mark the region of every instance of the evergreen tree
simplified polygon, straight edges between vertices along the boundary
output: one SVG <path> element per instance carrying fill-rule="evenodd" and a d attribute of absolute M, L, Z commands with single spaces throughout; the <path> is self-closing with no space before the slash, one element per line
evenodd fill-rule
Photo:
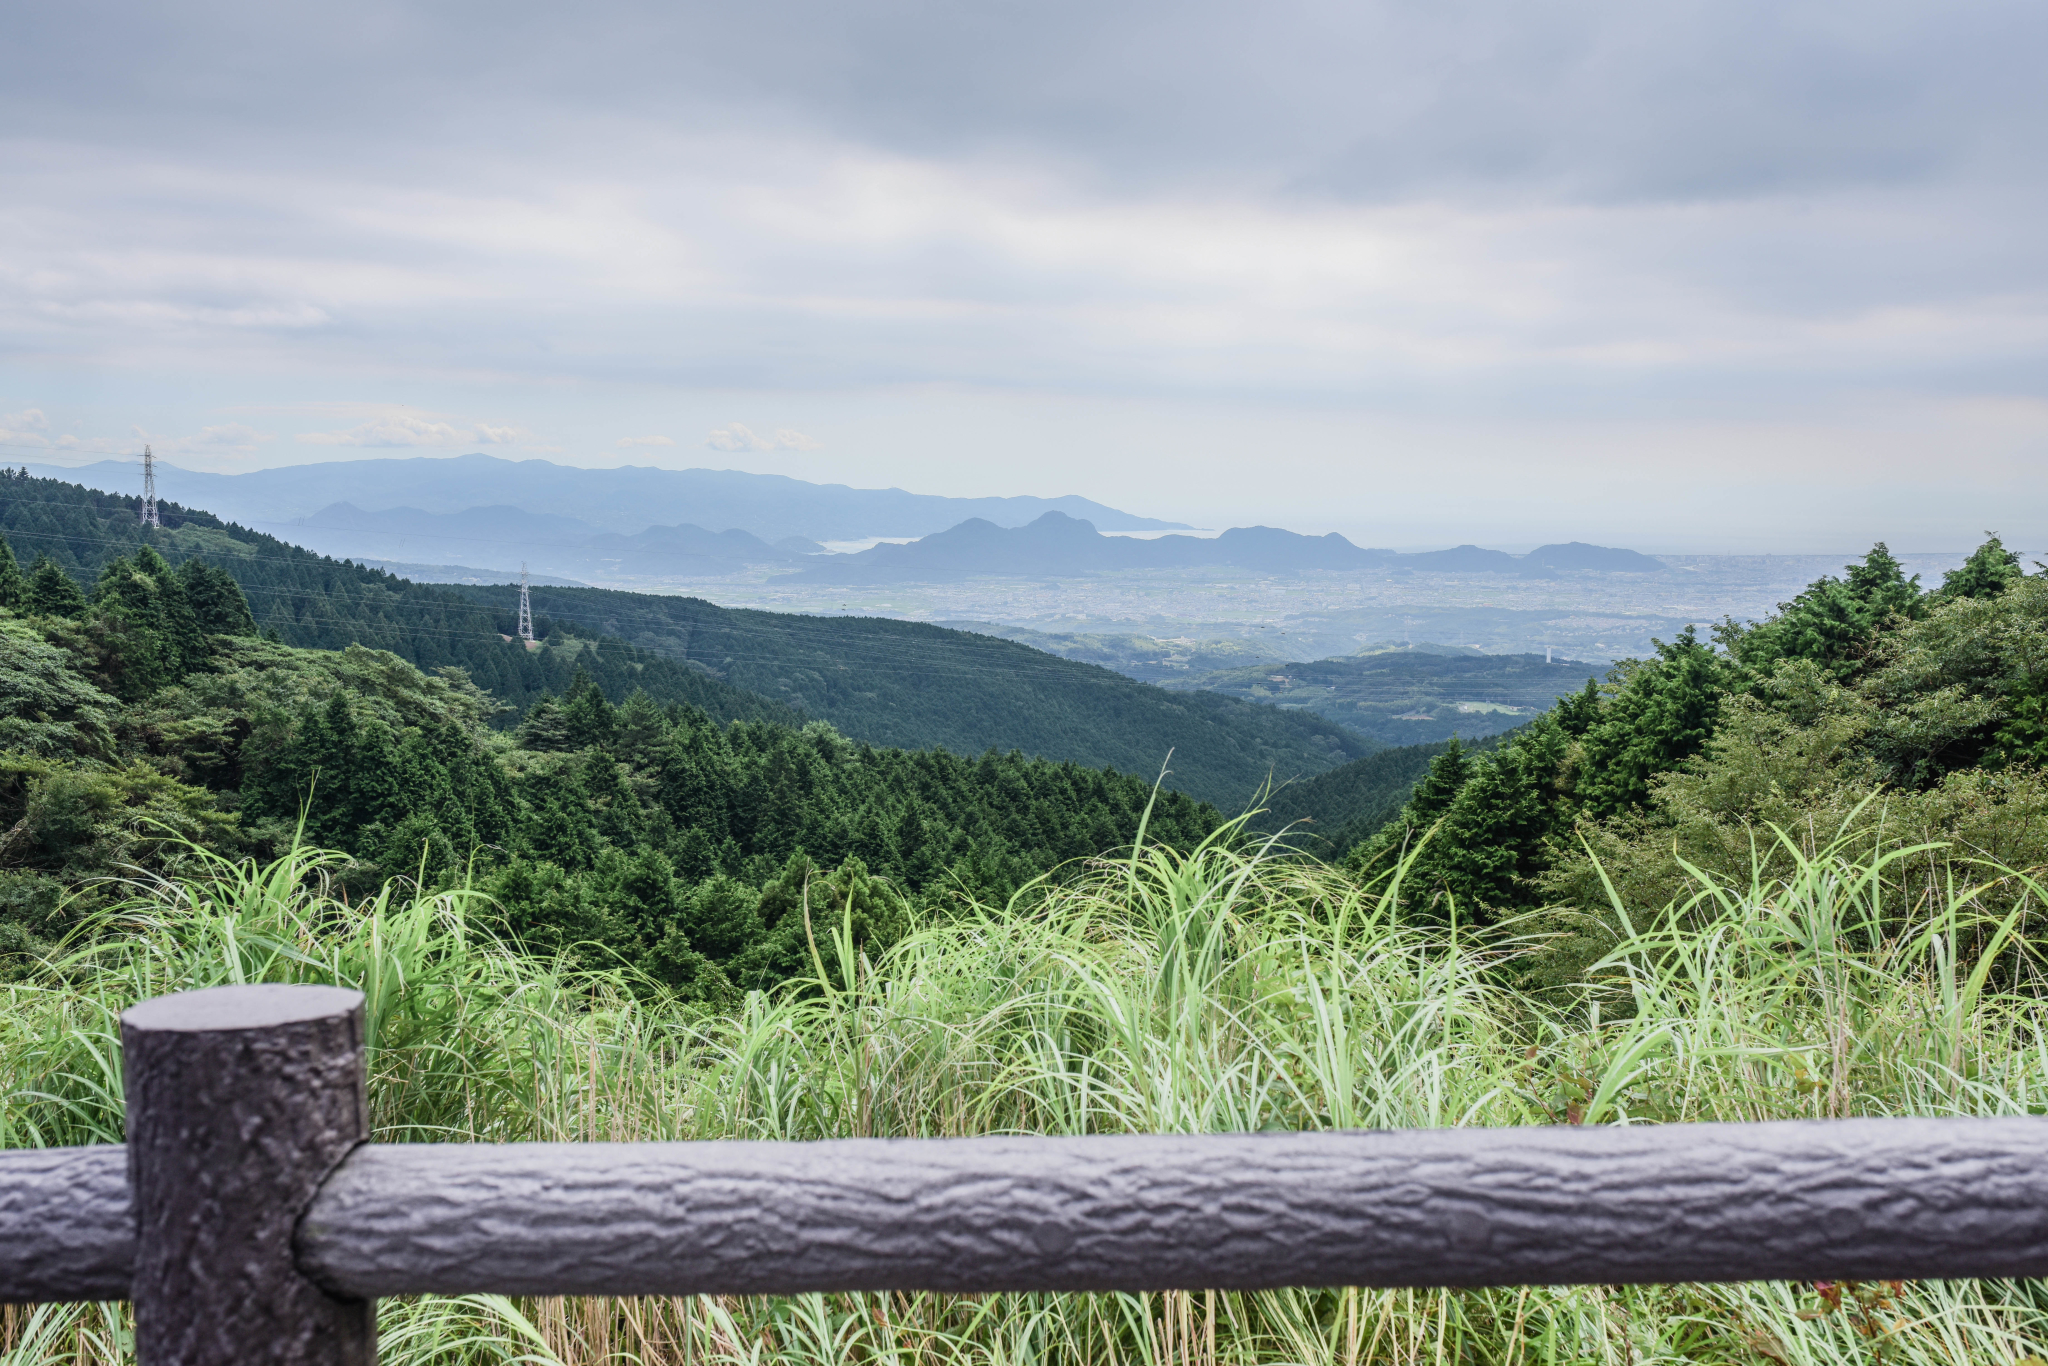
<path fill-rule="evenodd" d="M 28 578 L 28 609 L 32 614 L 62 617 L 78 617 L 87 609 L 87 600 L 75 581 L 46 554 L 39 556 L 32 566 Z"/>
<path fill-rule="evenodd" d="M 107 562 L 94 588 L 88 612 L 88 631 L 102 686 L 125 701 L 136 701 L 177 680 L 183 672 L 180 644 L 173 636 L 153 583 L 128 559 L 118 557 Z"/>
<path fill-rule="evenodd" d="M 1961 567 L 1946 575 L 1935 596 L 1943 601 L 1964 598 L 1988 598 L 1997 596 L 2025 575 L 2018 553 L 2005 548 L 1997 534 L 1987 532 L 1987 541 L 1977 549 Z"/>
<path fill-rule="evenodd" d="M 201 631 L 208 634 L 251 636 L 256 635 L 256 627 L 245 596 L 239 584 L 227 573 L 196 558 L 185 561 L 178 569 L 178 577 L 188 603 Z"/>
<path fill-rule="evenodd" d="M 1698 639 L 1690 625 L 1672 643 L 1654 642 L 1658 658 L 1627 670 L 1621 687 L 1583 737 L 1576 796 L 1588 813 L 1604 817 L 1641 804 L 1648 799 L 1650 779 L 1700 752 L 1712 736 L 1733 677 L 1727 661 Z"/>
<path fill-rule="evenodd" d="M 1599 719 L 1603 703 L 1597 679 L 1589 677 L 1584 688 L 1579 692 L 1558 699 L 1553 709 L 1557 722 L 1566 735 L 1575 739 L 1584 735 Z"/>
<path fill-rule="evenodd" d="M 152 609 L 167 652 L 175 661 L 176 677 L 181 677 L 205 665 L 208 655 L 204 631 L 186 596 L 182 579 L 153 547 L 145 545 L 135 554 L 135 569 L 152 602 Z"/>
<path fill-rule="evenodd" d="M 615 745 L 620 758 L 643 768 L 651 762 L 667 728 L 668 720 L 660 706 L 641 688 L 636 688 L 616 712 Z"/>
<path fill-rule="evenodd" d="M 1824 665 L 1836 678 L 1847 679 L 1858 671 L 1879 631 L 1889 618 L 1910 619 L 1926 611 L 1916 576 L 1908 578 L 1884 542 L 1877 543 L 1863 561 L 1847 566 L 1845 579 L 1823 577 L 1790 602 L 1780 604 L 1780 615 L 1751 628 L 1725 622 L 1719 634 L 1758 687 L 1781 658 L 1809 659 Z"/>
<path fill-rule="evenodd" d="M 322 708 L 309 707 L 299 718 L 290 740 L 271 763 L 249 773 L 244 784 L 244 801 L 252 810 L 290 821 L 304 808 L 308 841 L 323 848 L 355 849 L 365 841 L 383 849 L 387 830 L 415 813 L 406 810 L 396 750 L 388 728 L 374 717 L 358 718 L 346 692 L 336 690 Z M 391 854 L 401 861 L 418 858 L 417 841 Z"/>
<path fill-rule="evenodd" d="M 535 702 L 515 732 L 515 743 L 522 749 L 546 752 L 560 752 L 574 748 L 570 731 L 563 716 L 561 708 L 549 694 L 543 693 Z"/>
<path fill-rule="evenodd" d="M 1427 773 L 1415 787 L 1401 813 L 1398 821 L 1410 839 L 1428 829 L 1449 807 L 1472 774 L 1474 761 L 1458 737 L 1453 736 L 1442 752 L 1433 759 Z"/>
<path fill-rule="evenodd" d="M 28 583 L 19 566 L 10 545 L 4 537 L 0 537 L 0 607 L 19 612 L 27 610 L 29 595 Z"/>
<path fill-rule="evenodd" d="M 761 939 L 766 928 L 760 914 L 761 893 L 731 877 L 719 873 L 700 883 L 688 897 L 677 923 L 690 946 L 721 964 L 729 962 Z"/>
<path fill-rule="evenodd" d="M 1413 853 L 1404 899 L 1409 915 L 1447 921 L 1455 913 L 1461 923 L 1485 922 L 1525 902 L 1533 880 L 1549 864 L 1550 842 L 1568 823 L 1569 807 L 1557 783 L 1569 740 L 1554 717 L 1546 715 L 1517 732 L 1493 754 L 1463 757 L 1347 861 L 1357 871 L 1378 874 L 1405 854 Z M 1436 826 L 1427 842 L 1417 844 L 1418 836 Z M 1437 757 L 1430 779 L 1451 751 Z"/>
<path fill-rule="evenodd" d="M 615 711 L 601 689 L 585 670 L 577 668 L 561 708 L 561 717 L 570 748 L 609 747 L 615 738 L 617 723 Z"/>
<path fill-rule="evenodd" d="M 1423 848 L 1420 865 L 1426 887 L 1433 881 L 1461 907 L 1463 919 L 1483 921 L 1529 902 L 1534 877 L 1550 864 L 1550 842 L 1568 823 L 1569 810 L 1557 783 L 1568 739 L 1552 719 L 1545 716 L 1519 732 L 1491 756 L 1483 756 L 1445 814 L 1436 838 Z M 1441 902 L 1437 914 L 1448 916 L 1451 904 Z"/>

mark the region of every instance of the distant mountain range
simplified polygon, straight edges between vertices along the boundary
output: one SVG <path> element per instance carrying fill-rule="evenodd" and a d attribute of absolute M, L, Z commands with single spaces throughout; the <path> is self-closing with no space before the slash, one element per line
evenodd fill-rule
<path fill-rule="evenodd" d="M 344 502 L 333 504 L 289 528 L 289 538 L 304 547 L 337 558 L 402 562 L 414 565 L 459 564 L 478 559 L 520 565 L 571 579 L 694 579 L 719 577 L 755 565 L 793 565 L 825 549 L 815 542 L 792 536 L 774 546 L 741 529 L 713 532 L 696 525 L 652 526 L 631 534 L 603 531 L 575 517 L 526 511 L 512 506 L 476 507 L 453 513 L 436 513 L 409 507 L 372 511 Z"/>
<path fill-rule="evenodd" d="M 529 514 L 575 519 L 595 531 L 630 535 L 654 526 L 682 524 L 743 531 L 770 543 L 794 536 L 819 542 L 925 536 L 976 517 L 1000 526 L 1020 526 L 1051 510 L 1089 519 L 1106 530 L 1185 530 L 1185 524 L 1137 516 L 1079 497 L 950 498 L 891 489 L 862 489 L 731 470 L 670 470 L 636 466 L 590 469 L 469 453 L 460 457 L 356 460 L 288 466 L 235 475 L 201 473 L 158 464 L 160 497 L 212 509 L 215 515 L 295 541 L 301 539 L 291 527 L 340 502 L 373 513 L 402 508 L 424 513 L 461 514 L 482 507 L 509 507 Z M 82 467 L 28 466 L 32 474 L 139 493 L 140 465 L 131 461 L 106 461 Z"/>
<path fill-rule="evenodd" d="M 1234 527 L 1213 538 L 1179 535 L 1146 538 L 1105 533 L 1186 530 L 1183 524 L 1139 517 L 1078 497 L 960 499 L 833 485 L 731 471 L 566 467 L 539 460 L 513 461 L 478 454 L 458 457 L 339 461 L 219 476 L 159 464 L 159 495 L 333 557 L 462 571 L 461 579 L 513 575 L 522 563 L 543 576 L 635 587 L 726 577 L 758 568 L 790 569 L 793 583 L 939 582 L 986 576 L 1069 577 L 1102 571 L 1201 566 L 1290 574 L 1313 570 L 1508 574 L 1552 578 L 1562 572 L 1667 573 L 1662 562 L 1633 551 L 1573 543 L 1543 546 L 1523 557 L 1470 545 L 1416 554 L 1360 547 L 1336 532 L 1315 537 L 1266 526 Z M 31 473 L 122 490 L 140 485 L 135 462 L 107 461 L 77 469 L 30 466 Z M 920 537 L 847 555 L 826 555 L 822 542 Z"/>
<path fill-rule="evenodd" d="M 1560 571 L 1667 573 L 1664 563 L 1634 551 L 1573 543 L 1543 546 L 1522 558 L 1473 546 L 1413 554 L 1359 547 L 1337 533 L 1315 537 L 1264 526 L 1233 528 L 1214 538 L 1170 535 L 1147 539 L 1104 535 L 1089 522 L 1053 510 L 1022 527 L 1003 527 L 978 518 L 907 544 L 883 544 L 859 553 L 814 561 L 794 576 L 795 581 L 847 583 L 936 582 L 982 576 L 1067 577 L 1108 570 L 1210 566 L 1277 572 L 1360 569 L 1553 575 Z"/>

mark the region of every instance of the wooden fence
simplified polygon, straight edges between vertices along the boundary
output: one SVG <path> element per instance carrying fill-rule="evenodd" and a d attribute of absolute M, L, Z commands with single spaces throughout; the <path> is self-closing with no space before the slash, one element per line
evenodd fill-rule
<path fill-rule="evenodd" d="M 0 1152 L 0 1301 L 132 1300 L 143 1365 L 284 1362 L 362 1366 L 375 1360 L 374 1297 L 393 1294 L 668 1295 L 860 1290 L 1066 1291 L 1263 1288 L 1292 1285 L 1433 1286 L 2048 1275 L 2048 1119 L 1853 1120 L 1625 1127 L 777 1142 L 379 1145 L 367 1143 L 361 996 L 338 988 L 245 985 L 144 1001 L 123 1015 L 128 1144 Z"/>

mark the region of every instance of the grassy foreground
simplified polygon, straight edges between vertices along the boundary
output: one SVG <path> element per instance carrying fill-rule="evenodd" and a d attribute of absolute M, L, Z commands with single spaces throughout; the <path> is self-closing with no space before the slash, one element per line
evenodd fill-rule
<path fill-rule="evenodd" d="M 114 932 L 0 990 L 0 1146 L 118 1141 L 122 1134 L 116 1013 L 137 998 L 233 981 L 344 983 L 368 995 L 372 1119 L 384 1141 L 752 1138 L 1703 1121 L 1829 1116 L 2041 1113 L 2048 1105 L 2048 1039 L 2024 948 L 2039 892 L 2025 877 L 1960 865 L 1903 920 L 1889 894 L 1903 865 L 1799 852 L 1791 874 L 1765 886 L 1699 887 L 1687 903 L 1619 915 L 1626 928 L 1577 995 L 1522 996 L 1506 985 L 1534 943 L 1402 924 L 1398 888 L 1366 888 L 1327 868 L 1212 844 L 1188 856 L 1154 849 L 1052 891 L 1027 914 L 980 906 L 917 931 L 872 965 L 835 940 L 831 907 L 812 906 L 819 978 L 721 1017 L 649 1002 L 617 975 L 565 973 L 511 953 L 474 927 L 482 907 L 458 893 L 415 897 L 398 885 L 351 905 L 322 894 L 323 856 L 300 854 L 266 868 L 222 863 L 186 882 L 136 888 Z M 2021 1362 L 2048 1345 L 2048 1283 L 1962 1282 L 1890 1286 L 1739 1286 L 1063 1296 L 811 1295 L 785 1299 L 510 1301 L 489 1297 L 384 1301 L 380 1328 L 385 1363 L 534 1362 L 966 1364 L 1360 1363 Z M 6 1363 L 132 1361 L 120 1306 L 49 1306 L 0 1314 Z M 1980 884 L 1999 879 L 2002 920 L 1979 913 Z"/>

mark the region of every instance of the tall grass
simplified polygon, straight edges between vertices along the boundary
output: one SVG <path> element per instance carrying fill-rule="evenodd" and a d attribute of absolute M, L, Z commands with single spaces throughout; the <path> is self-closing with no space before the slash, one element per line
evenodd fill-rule
<path fill-rule="evenodd" d="M 971 906 L 867 962 L 831 906 L 811 905 L 815 978 L 716 1018 L 652 1000 L 618 975 L 578 974 L 523 958 L 479 933 L 465 894 L 417 895 L 395 886 L 351 904 L 323 890 L 323 856 L 298 854 L 266 869 L 218 862 L 193 881 L 142 888 L 94 940 L 12 987 L 0 1032 L 0 1133 L 10 1145 L 119 1139 L 117 1011 L 142 996 L 233 981 L 336 981 L 369 996 L 373 1121 L 384 1140 L 657 1139 L 1658 1122 L 1846 1115 L 2039 1113 L 2048 1108 L 2048 1042 L 2022 944 L 2040 889 L 2018 875 L 1955 864 L 1947 891 L 1900 920 L 1886 894 L 1892 864 L 1800 854 L 1782 879 L 1730 887 L 1701 874 L 1687 900 L 1662 909 L 1619 907 L 1626 929 L 1575 999 L 1518 996 L 1505 985 L 1530 941 L 1414 926 L 1399 917 L 1399 888 L 1362 887 L 1331 870 L 1217 842 L 1186 855 L 1154 847 L 1042 892 L 1027 909 Z M 2048 1344 L 2048 1293 L 2034 1282 L 1955 1282 L 1901 1286 L 1743 1286 L 1062 1296 L 861 1295 L 672 1300 L 409 1299 L 382 1306 L 384 1360 L 983 1366 L 1035 1360 L 1132 1366 L 1204 1363 L 1646 1363 L 1656 1361 L 2017 1362 Z M 123 1316 L 106 1306 L 11 1311 L 3 1323 L 9 1362 L 128 1360 Z M 1978 909 L 1993 878 L 2010 913 L 1994 922 Z"/>

